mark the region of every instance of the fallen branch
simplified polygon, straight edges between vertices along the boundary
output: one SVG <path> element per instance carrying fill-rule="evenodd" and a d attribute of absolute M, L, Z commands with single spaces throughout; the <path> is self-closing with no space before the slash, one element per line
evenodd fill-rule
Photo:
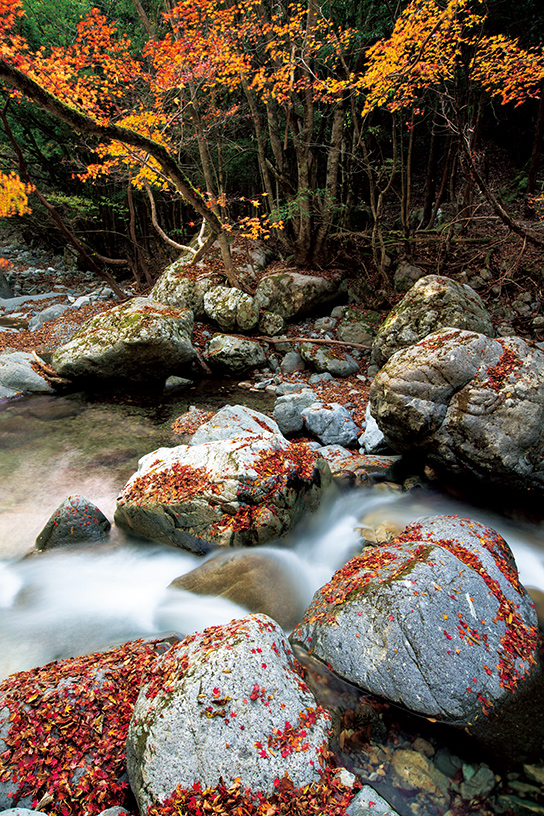
<path fill-rule="evenodd" d="M 40 375 L 50 383 L 61 385 L 66 385 L 70 383 L 70 380 L 60 377 L 56 371 L 56 370 L 42 360 L 37 354 L 35 350 L 31 352 L 35 362 L 34 366 L 38 368 Z"/>
<path fill-rule="evenodd" d="M 274 337 L 260 336 L 253 339 L 275 344 L 290 342 L 304 342 L 328 345 L 332 344 L 361 349 L 370 350 L 373 346 L 357 343 L 337 340 L 321 339 L 301 337 L 276 338 Z"/>
<path fill-rule="evenodd" d="M 207 375 L 212 375 L 212 371 L 205 361 L 203 356 L 199 349 L 195 347 L 196 357 L 199 363 L 204 371 Z"/>

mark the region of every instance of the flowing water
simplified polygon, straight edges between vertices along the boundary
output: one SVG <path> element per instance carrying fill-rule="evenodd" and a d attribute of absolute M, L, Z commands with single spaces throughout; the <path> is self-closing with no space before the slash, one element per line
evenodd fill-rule
<path fill-rule="evenodd" d="M 46 521 L 67 494 L 80 494 L 96 504 L 111 520 L 117 493 L 134 470 L 140 456 L 160 446 L 180 443 L 170 429 L 172 420 L 197 400 L 193 391 L 187 401 L 166 402 L 158 397 L 147 405 L 89 402 L 79 394 L 69 398 L 31 397 L 0 405 L 0 677 L 66 656 L 89 652 L 133 638 L 168 631 L 185 634 L 247 613 L 228 601 L 166 588 L 172 580 L 203 562 L 185 551 L 130 539 L 114 528 L 109 542 L 82 549 L 64 549 L 27 556 Z M 282 560 L 298 581 L 301 599 L 308 604 L 313 594 L 361 545 L 356 529 L 364 516 L 375 524 L 386 519 L 404 525 L 421 516 L 438 513 L 457 513 L 487 523 L 500 531 L 514 550 L 523 583 L 544 590 L 544 531 L 540 525 L 517 525 L 499 516 L 455 502 L 426 487 L 403 494 L 379 486 L 341 494 L 331 493 L 318 513 L 304 521 L 287 540 L 266 549 Z M 241 401 L 241 396 L 216 388 L 214 397 L 198 391 L 201 406 L 210 407 Z"/>

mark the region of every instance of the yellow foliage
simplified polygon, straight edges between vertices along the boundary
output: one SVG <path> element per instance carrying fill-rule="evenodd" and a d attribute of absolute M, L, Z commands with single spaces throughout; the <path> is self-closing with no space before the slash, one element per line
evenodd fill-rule
<path fill-rule="evenodd" d="M 26 184 L 14 173 L 12 172 L 7 175 L 0 173 L 0 217 L 9 217 L 15 215 L 23 215 L 31 212 L 28 202 L 28 195 L 33 189 L 32 185 Z"/>

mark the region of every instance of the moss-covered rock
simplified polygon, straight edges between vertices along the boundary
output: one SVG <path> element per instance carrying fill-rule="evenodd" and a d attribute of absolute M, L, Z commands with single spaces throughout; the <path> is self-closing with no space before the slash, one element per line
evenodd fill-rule
<path fill-rule="evenodd" d="M 280 269 L 262 278 L 257 287 L 254 298 L 260 309 L 279 314 L 286 322 L 312 313 L 319 305 L 332 302 L 338 296 L 340 281 L 311 275 L 304 275 L 289 269 Z"/>
<path fill-rule="evenodd" d="M 77 331 L 70 340 L 56 351 L 52 358 L 52 365 L 60 376 L 72 379 L 89 379 L 101 381 L 121 380 L 134 383 L 165 379 L 169 376 L 186 374 L 196 354 L 191 342 L 194 319 L 189 309 L 175 310 L 148 298 L 135 298 L 108 311 L 94 316 Z"/>

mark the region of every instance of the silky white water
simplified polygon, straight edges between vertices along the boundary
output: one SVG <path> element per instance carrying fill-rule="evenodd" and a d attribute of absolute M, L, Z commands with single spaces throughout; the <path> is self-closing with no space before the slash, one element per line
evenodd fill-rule
<path fill-rule="evenodd" d="M 39 420 L 43 433 L 37 433 L 34 418 L 29 414 L 30 439 L 25 434 L 25 422 L 16 422 L 17 434 L 7 437 L 9 444 L 0 449 L 0 677 L 63 657 L 90 652 L 135 638 L 171 631 L 182 635 L 244 615 L 247 611 L 226 600 L 167 588 L 171 581 L 202 563 L 200 558 L 180 550 L 127 539 L 120 531 L 113 529 L 110 542 L 83 549 L 61 549 L 26 557 L 45 522 L 68 493 L 79 493 L 97 504 L 111 519 L 117 493 L 135 467 L 138 457 L 165 442 L 165 427 L 121 408 L 76 405 L 69 416 Z M 291 575 L 296 577 L 302 604 L 309 603 L 314 592 L 361 547 L 357 526 L 388 520 L 403 526 L 422 516 L 449 512 L 476 519 L 498 530 L 513 548 L 523 584 L 544 590 L 544 535 L 541 525 L 516 525 L 490 513 L 457 503 L 425 488 L 405 493 L 390 491 L 379 486 L 337 495 L 332 493 L 315 515 L 304 520 L 287 540 L 265 550 L 284 561 Z M 0 413 L 0 441 L 6 438 L 1 431 L 33 406 L 31 401 Z"/>

